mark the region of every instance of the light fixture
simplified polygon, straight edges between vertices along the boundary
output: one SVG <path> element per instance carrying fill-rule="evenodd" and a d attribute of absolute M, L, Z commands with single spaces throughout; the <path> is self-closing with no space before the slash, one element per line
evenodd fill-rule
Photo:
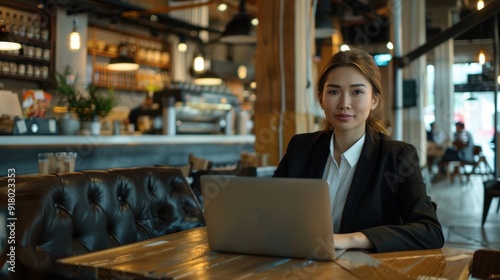
<path fill-rule="evenodd" d="M 207 85 L 209 86 L 218 85 L 222 84 L 222 80 L 216 73 L 209 69 L 199 74 L 195 75 L 194 80 L 194 84 L 199 85 Z"/>
<path fill-rule="evenodd" d="M 484 65 L 486 60 L 485 55 L 482 49 L 479 54 L 479 63 L 482 65 Z"/>
<path fill-rule="evenodd" d="M 389 50 L 391 50 L 395 47 L 394 46 L 392 42 L 388 42 L 386 46 Z"/>
<path fill-rule="evenodd" d="M 239 78 L 243 80 L 244 79 L 247 77 L 247 73 L 248 71 L 246 66 L 244 65 L 239 65 L 237 69 L 237 73 Z"/>
<path fill-rule="evenodd" d="M 136 63 L 134 59 L 130 56 L 130 47 L 128 43 L 124 41 L 122 41 L 119 46 L 119 56 L 115 58 L 111 58 L 109 63 L 107 67 L 108 70 L 115 71 L 134 71 L 138 69 L 139 69 L 139 64 Z"/>
<path fill-rule="evenodd" d="M 350 47 L 346 44 L 342 44 L 340 48 L 341 51 L 346 51 L 350 50 Z"/>
<path fill-rule="evenodd" d="M 72 31 L 69 36 L 69 47 L 71 51 L 76 51 L 80 49 L 81 45 L 81 38 L 79 33 L 77 29 L 77 17 L 75 14 L 73 21 L 73 27 Z"/>
<path fill-rule="evenodd" d="M 6 31 L 6 27 L 2 21 L 2 25 L 0 27 L 0 50 L 4 50 L 9 51 L 14 50 L 18 50 L 22 47 L 20 43 L 16 42 L 15 36 Z"/>
<path fill-rule="evenodd" d="M 469 97 L 465 100 L 470 101 L 476 101 L 477 99 L 474 95 L 472 91 L 470 97 Z"/>
<path fill-rule="evenodd" d="M 477 10 L 480 10 L 484 8 L 484 2 L 483 0 L 479 0 L 477 3 Z"/>
<path fill-rule="evenodd" d="M 334 34 L 334 29 L 332 24 L 331 13 L 331 0 L 319 0 L 317 6 L 315 16 L 315 38 L 329 38 Z"/>
<path fill-rule="evenodd" d="M 193 68 L 195 72 L 202 72 L 205 68 L 205 63 L 203 55 L 200 53 L 199 53 L 195 56 L 193 64 Z"/>
<path fill-rule="evenodd" d="M 251 18 L 249 14 L 245 10 L 245 0 L 240 0 L 239 12 L 235 14 L 231 20 L 226 26 L 224 31 L 220 39 L 221 42 L 235 44 L 256 43 L 256 37 L 252 27 Z"/>
<path fill-rule="evenodd" d="M 228 7 L 227 4 L 223 3 L 219 3 L 217 6 L 217 9 L 222 12 L 226 11 Z"/>
<path fill-rule="evenodd" d="M 179 42 L 177 46 L 178 51 L 183 53 L 187 51 L 186 37 L 187 36 L 183 34 L 179 34 Z"/>
<path fill-rule="evenodd" d="M 139 69 L 139 64 L 135 63 L 134 59 L 129 57 L 121 56 L 118 57 L 110 59 L 110 63 L 108 64 L 107 69 L 113 71 L 133 71 Z"/>

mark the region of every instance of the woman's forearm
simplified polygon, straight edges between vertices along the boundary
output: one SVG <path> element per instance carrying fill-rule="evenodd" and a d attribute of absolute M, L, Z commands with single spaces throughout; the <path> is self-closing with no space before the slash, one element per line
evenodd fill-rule
<path fill-rule="evenodd" d="M 338 234 L 334 234 L 334 244 L 336 249 L 370 249 L 374 247 L 372 243 L 364 233 L 360 232 L 354 232 L 356 233 Z"/>

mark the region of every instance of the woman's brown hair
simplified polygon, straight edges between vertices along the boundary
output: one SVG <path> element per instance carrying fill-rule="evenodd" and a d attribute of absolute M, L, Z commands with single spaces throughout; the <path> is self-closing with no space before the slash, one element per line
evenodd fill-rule
<path fill-rule="evenodd" d="M 371 84 L 373 89 L 373 95 L 379 97 L 379 102 L 377 107 L 371 111 L 366 121 L 369 132 L 382 133 L 388 135 L 387 128 L 382 116 L 382 110 L 383 104 L 381 96 L 382 89 L 381 86 L 381 76 L 379 68 L 375 63 L 371 55 L 359 49 L 353 49 L 346 51 L 341 51 L 332 56 L 327 62 L 321 71 L 317 85 L 317 91 L 319 100 L 321 100 L 325 83 L 329 72 L 337 67 L 348 66 L 353 67 L 359 70 Z M 328 122 L 326 120 L 324 127 L 324 131 L 332 130 L 333 126 Z"/>

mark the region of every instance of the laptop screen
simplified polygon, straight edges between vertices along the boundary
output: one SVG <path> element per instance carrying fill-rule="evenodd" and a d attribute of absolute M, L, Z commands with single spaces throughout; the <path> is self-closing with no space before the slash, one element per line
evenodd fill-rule
<path fill-rule="evenodd" d="M 218 175 L 203 175 L 201 179 L 201 184 L 209 245 L 212 250 L 226 252 L 324 260 L 333 260 L 335 256 L 328 186 L 326 181 L 318 179 L 274 178 L 241 177 Z"/>

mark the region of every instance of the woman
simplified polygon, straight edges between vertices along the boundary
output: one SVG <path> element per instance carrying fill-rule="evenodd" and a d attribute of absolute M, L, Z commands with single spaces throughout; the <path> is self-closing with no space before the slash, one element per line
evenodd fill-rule
<path fill-rule="evenodd" d="M 274 177 L 321 178 L 329 182 L 332 205 L 332 216 L 334 227 L 334 244 L 337 249 L 369 249 L 379 252 L 418 249 L 441 248 L 444 242 L 441 226 L 437 218 L 434 204 L 426 193 L 426 188 L 420 171 L 418 154 L 414 146 L 406 143 L 389 139 L 383 120 L 379 117 L 381 110 L 381 80 L 380 71 L 369 54 L 359 49 L 336 53 L 327 63 L 320 74 L 317 91 L 319 101 L 327 122 L 323 131 L 296 135 L 290 141 L 286 152 L 275 172 Z"/>

